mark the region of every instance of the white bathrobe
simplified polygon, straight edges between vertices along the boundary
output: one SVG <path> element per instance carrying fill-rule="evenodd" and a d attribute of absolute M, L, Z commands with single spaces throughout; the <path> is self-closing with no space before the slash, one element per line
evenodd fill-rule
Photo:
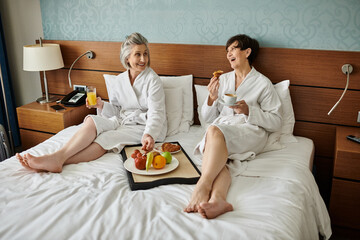
<path fill-rule="evenodd" d="M 141 139 L 144 134 L 148 134 L 152 136 L 155 141 L 163 141 L 166 135 L 167 125 L 165 107 L 165 96 L 161 79 L 152 69 L 148 67 L 138 75 L 134 82 L 133 86 L 131 86 L 128 70 L 115 77 L 105 77 L 108 94 L 110 102 L 105 102 L 102 110 L 98 110 L 96 115 L 89 115 L 94 121 L 97 131 L 97 137 L 94 141 L 107 150 L 111 150 L 117 153 L 121 151 L 124 146 L 130 144 L 137 144 L 141 143 Z"/>
<path fill-rule="evenodd" d="M 209 123 L 218 127 L 224 135 L 229 155 L 229 159 L 238 160 L 243 160 L 253 158 L 256 154 L 261 152 L 265 146 L 268 137 L 268 133 L 279 130 L 281 126 L 281 102 L 271 81 L 253 68 L 251 70 L 237 89 L 235 89 L 235 71 L 226 73 L 220 76 L 219 81 L 220 84 L 218 92 L 219 98 L 210 106 L 207 105 L 208 97 L 204 103 L 201 112 L 202 117 Z M 245 100 L 249 108 L 249 115 L 237 114 L 230 108 L 221 104 L 219 99 L 226 93 L 237 94 L 237 101 Z M 202 140 L 195 149 L 195 153 L 202 154 L 204 150 L 206 133 Z"/>

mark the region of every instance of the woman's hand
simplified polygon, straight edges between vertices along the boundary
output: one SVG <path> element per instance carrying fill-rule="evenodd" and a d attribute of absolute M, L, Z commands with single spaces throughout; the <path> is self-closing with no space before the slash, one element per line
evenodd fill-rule
<path fill-rule="evenodd" d="M 243 100 L 236 102 L 236 105 L 234 106 L 230 106 L 230 108 L 232 108 L 236 114 L 244 114 L 248 116 L 249 114 L 249 109 L 247 103 Z"/>
<path fill-rule="evenodd" d="M 90 109 L 93 108 L 97 108 L 101 110 L 102 109 L 104 104 L 101 98 L 102 97 L 97 97 L 96 101 L 96 105 L 89 105 L 88 98 L 86 98 L 86 107 Z"/>
<path fill-rule="evenodd" d="M 207 88 L 209 92 L 209 98 L 208 105 L 212 105 L 212 104 L 218 97 L 219 82 L 219 78 L 217 77 L 212 77 L 209 84 L 208 84 Z"/>
<path fill-rule="evenodd" d="M 145 152 L 149 152 L 153 150 L 155 142 L 154 141 L 154 140 L 151 135 L 147 134 L 144 134 L 141 141 L 142 145 L 142 150 L 147 151 Z"/>

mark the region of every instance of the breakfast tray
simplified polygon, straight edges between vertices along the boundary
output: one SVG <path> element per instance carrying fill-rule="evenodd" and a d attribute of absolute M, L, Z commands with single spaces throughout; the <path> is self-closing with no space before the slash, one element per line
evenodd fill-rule
<path fill-rule="evenodd" d="M 179 162 L 179 166 L 174 170 L 170 172 L 159 175 L 141 175 L 132 173 L 127 170 L 128 179 L 131 190 L 143 190 L 148 189 L 162 185 L 175 184 L 196 184 L 200 176 L 200 171 L 192 161 L 184 150 L 178 142 L 171 142 L 174 144 L 179 144 L 182 150 L 177 153 L 172 154 Z M 122 157 L 124 162 L 133 153 L 135 149 L 141 149 L 141 143 L 136 145 L 129 145 L 124 148 L 121 152 Z"/>

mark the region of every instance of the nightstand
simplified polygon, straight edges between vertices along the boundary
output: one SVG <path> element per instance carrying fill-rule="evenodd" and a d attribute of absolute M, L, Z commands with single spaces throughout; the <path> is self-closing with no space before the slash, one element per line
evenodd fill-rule
<path fill-rule="evenodd" d="M 63 129 L 70 126 L 82 123 L 85 116 L 89 114 L 95 114 L 95 109 L 87 109 L 85 105 L 77 107 L 64 107 L 67 109 L 60 111 L 56 111 L 49 106 L 57 104 L 55 103 L 40 104 L 36 102 L 33 102 L 17 108 L 17 113 L 21 139 L 22 145 L 22 149 L 25 150 L 38 144 L 49 138 L 57 133 Z"/>
<path fill-rule="evenodd" d="M 336 138 L 335 151 L 334 168 L 332 182 L 332 188 L 330 202 L 330 213 L 332 224 L 351 228 L 360 229 L 360 144 L 349 140 L 345 137 L 348 135 L 354 135 L 359 138 L 360 134 L 360 128 L 352 127 L 336 127 Z"/>

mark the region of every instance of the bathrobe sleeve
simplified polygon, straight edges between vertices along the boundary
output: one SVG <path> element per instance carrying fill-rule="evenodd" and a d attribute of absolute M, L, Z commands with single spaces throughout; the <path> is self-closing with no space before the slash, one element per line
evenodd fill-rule
<path fill-rule="evenodd" d="M 265 87 L 261 88 L 262 92 L 259 96 L 258 100 L 258 104 L 254 105 L 248 105 L 249 109 L 249 115 L 247 121 L 249 123 L 263 128 L 269 132 L 273 132 L 278 131 L 281 127 L 282 120 L 281 113 L 282 113 L 281 102 L 277 94 L 275 89 L 270 81 L 266 81 Z"/>
<path fill-rule="evenodd" d="M 110 118 L 114 116 L 119 116 L 120 114 L 121 107 L 108 102 L 104 101 L 104 104 L 102 109 L 97 109 L 97 115 L 104 116 L 102 117 Z"/>
<path fill-rule="evenodd" d="M 218 109 L 217 108 L 217 100 L 213 102 L 214 103 L 210 106 L 206 103 L 208 103 L 209 94 L 208 96 L 203 104 L 202 108 L 201 109 L 201 114 L 203 118 L 207 123 L 211 123 L 218 117 L 219 113 Z"/>

